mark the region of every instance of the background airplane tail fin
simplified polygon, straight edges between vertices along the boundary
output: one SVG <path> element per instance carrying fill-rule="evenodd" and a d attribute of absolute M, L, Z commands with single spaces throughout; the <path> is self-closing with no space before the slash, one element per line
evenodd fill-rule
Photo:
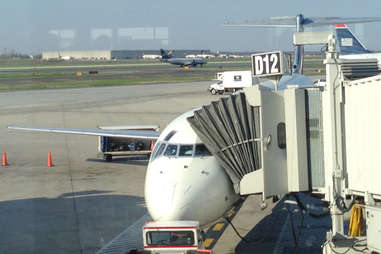
<path fill-rule="evenodd" d="M 168 55 L 167 51 L 163 50 L 165 49 L 160 49 L 160 53 L 162 57 L 162 59 L 168 59 Z"/>
<path fill-rule="evenodd" d="M 171 58 L 174 51 L 174 50 L 169 51 L 169 52 L 163 49 L 160 49 L 160 53 L 162 57 L 162 59 L 167 59 Z"/>
<path fill-rule="evenodd" d="M 345 24 L 336 24 L 335 27 L 336 35 L 338 43 L 338 49 L 341 54 L 358 54 L 371 53 L 364 45 L 352 32 Z"/>

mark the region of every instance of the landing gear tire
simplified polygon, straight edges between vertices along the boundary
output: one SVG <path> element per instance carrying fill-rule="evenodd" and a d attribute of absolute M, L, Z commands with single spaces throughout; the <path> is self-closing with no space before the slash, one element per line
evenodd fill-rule
<path fill-rule="evenodd" d="M 112 160 L 112 155 L 111 154 L 108 154 L 104 155 L 104 160 L 107 162 L 111 162 Z"/>
<path fill-rule="evenodd" d="M 212 95 L 216 95 L 217 93 L 218 92 L 214 89 L 210 89 L 212 90 L 210 91 Z"/>

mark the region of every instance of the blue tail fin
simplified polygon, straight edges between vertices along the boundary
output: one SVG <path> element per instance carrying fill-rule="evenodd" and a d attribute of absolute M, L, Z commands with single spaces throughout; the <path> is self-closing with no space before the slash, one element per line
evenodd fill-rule
<path fill-rule="evenodd" d="M 364 45 L 360 40 L 356 38 L 348 27 L 344 24 L 336 24 L 335 27 L 336 35 L 338 43 L 339 52 L 342 54 L 358 54 L 371 53 Z"/>
<path fill-rule="evenodd" d="M 163 50 L 165 49 L 160 49 L 160 53 L 162 57 L 162 59 L 168 59 L 169 57 L 167 51 Z"/>
<path fill-rule="evenodd" d="M 163 49 L 160 49 L 160 53 L 162 57 L 162 59 L 168 59 L 172 57 L 174 50 L 170 50 L 169 52 Z"/>

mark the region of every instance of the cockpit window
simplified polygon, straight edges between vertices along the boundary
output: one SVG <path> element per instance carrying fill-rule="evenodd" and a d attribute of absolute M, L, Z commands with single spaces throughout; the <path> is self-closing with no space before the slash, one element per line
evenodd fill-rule
<path fill-rule="evenodd" d="M 198 157 L 206 156 L 210 156 L 212 155 L 209 151 L 204 144 L 196 144 L 195 146 L 192 144 L 167 144 L 167 142 L 159 142 L 155 147 L 151 157 L 151 161 L 152 161 L 161 156 L 174 157 L 178 156 L 181 157 L 185 157 L 200 156 Z"/>
<path fill-rule="evenodd" d="M 184 157 L 188 156 L 192 156 L 193 154 L 193 145 L 180 145 L 179 154 L 179 156 L 184 156 Z"/>
<path fill-rule="evenodd" d="M 156 154 L 161 144 L 161 142 L 158 142 L 155 146 L 153 152 L 152 150 L 152 155 L 150 156 L 155 157 Z"/>
<path fill-rule="evenodd" d="M 174 136 L 176 133 L 175 129 L 174 131 L 173 129 L 171 132 L 167 134 L 167 135 L 164 139 L 164 141 L 169 141 L 173 135 Z"/>
<path fill-rule="evenodd" d="M 211 156 L 211 154 L 204 144 L 196 144 L 195 155 L 196 156 Z"/>
<path fill-rule="evenodd" d="M 169 144 L 166 149 L 164 153 L 164 156 L 176 156 L 177 154 L 177 152 L 178 146 L 173 144 Z"/>
<path fill-rule="evenodd" d="M 156 146 L 152 156 L 152 160 L 153 160 L 160 156 L 162 153 L 166 145 L 166 143 L 158 143 L 160 144 L 156 144 L 158 145 Z M 157 147 L 159 148 L 156 148 Z"/>

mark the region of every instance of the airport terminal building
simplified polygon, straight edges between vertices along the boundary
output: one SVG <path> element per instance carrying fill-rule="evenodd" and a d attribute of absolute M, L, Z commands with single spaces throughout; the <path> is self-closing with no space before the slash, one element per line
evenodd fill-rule
<path fill-rule="evenodd" d="M 42 60 L 52 60 L 56 59 L 71 60 L 69 59 L 78 60 L 104 60 L 135 59 L 140 59 L 145 54 L 160 54 L 160 50 L 94 50 L 82 51 L 42 51 Z M 175 50 L 173 56 L 176 57 L 183 57 L 189 54 L 200 54 L 201 51 L 206 54 L 210 54 L 210 50 L 199 49 L 197 50 Z"/>

